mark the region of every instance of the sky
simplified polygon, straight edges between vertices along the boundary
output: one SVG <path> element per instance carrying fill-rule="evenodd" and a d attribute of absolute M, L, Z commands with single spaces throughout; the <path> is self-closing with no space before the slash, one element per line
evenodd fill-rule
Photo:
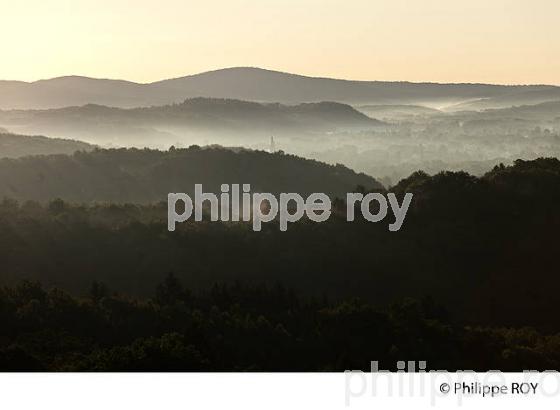
<path fill-rule="evenodd" d="M 80 75 L 103 78 L 117 78 L 140 82 L 148 82 L 227 67 L 252 66 L 307 75 L 362 80 L 453 82 L 475 82 L 509 84 L 560 84 L 560 1 L 554 0 L 206 0 L 26 0 L 22 1 L 0 0 L 0 79 L 31 81 L 65 75 Z"/>

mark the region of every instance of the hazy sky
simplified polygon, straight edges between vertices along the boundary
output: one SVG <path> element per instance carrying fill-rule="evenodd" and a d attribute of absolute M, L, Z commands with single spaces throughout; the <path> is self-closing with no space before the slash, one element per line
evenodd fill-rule
<path fill-rule="evenodd" d="M 71 74 L 124 79 L 146 82 L 231 66 L 254 66 L 310 75 L 354 79 L 453 82 L 542 83 L 560 84 L 560 0 L 554 0 L 253 0 L 22 0 L 0 0 L 0 79 L 33 80 Z"/>

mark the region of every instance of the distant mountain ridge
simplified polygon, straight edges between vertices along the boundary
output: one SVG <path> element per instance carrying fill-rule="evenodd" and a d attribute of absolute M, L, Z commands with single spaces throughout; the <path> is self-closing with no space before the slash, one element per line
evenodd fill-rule
<path fill-rule="evenodd" d="M 163 141 L 164 136 L 159 134 L 173 132 L 180 135 L 206 132 L 214 137 L 219 134 L 241 134 L 247 137 L 292 134 L 302 135 L 306 133 L 331 132 L 343 129 L 352 129 L 356 130 L 384 126 L 383 122 L 370 118 L 348 105 L 331 102 L 307 103 L 292 105 L 253 102 L 228 99 L 204 98 L 193 98 L 178 104 L 127 109 L 90 104 L 82 106 L 43 110 L 14 110 L 0 111 L 0 125 L 23 134 L 39 133 L 54 136 L 62 136 L 89 140 L 93 136 L 106 141 L 108 135 L 115 135 L 121 143 L 125 143 L 130 139 L 138 139 L 145 136 L 148 141 Z"/>
<path fill-rule="evenodd" d="M 528 92 L 535 103 L 560 99 L 560 87 L 544 85 L 512 86 L 481 84 L 448 84 L 346 80 L 305 76 L 249 67 L 237 67 L 210 71 L 193 75 L 143 84 L 120 80 L 96 79 L 77 76 L 62 77 L 29 83 L 18 81 L 0 81 L 0 109 L 39 109 L 96 104 L 125 108 L 172 104 L 194 97 L 225 98 L 265 102 L 298 103 L 306 102 L 333 101 L 350 104 L 420 104 L 453 105 L 475 100 L 496 98 L 516 101 L 516 94 L 525 99 Z"/>

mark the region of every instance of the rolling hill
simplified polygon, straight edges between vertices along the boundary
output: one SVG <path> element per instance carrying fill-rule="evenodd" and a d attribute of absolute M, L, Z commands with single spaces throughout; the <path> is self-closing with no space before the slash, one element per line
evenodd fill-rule
<path fill-rule="evenodd" d="M 0 81 L 0 109 L 39 109 L 96 104 L 125 108 L 176 103 L 192 97 L 226 98 L 266 102 L 294 103 L 326 101 L 333 101 L 351 104 L 414 104 L 440 106 L 453 105 L 475 100 L 497 98 L 512 101 L 531 95 L 534 103 L 557 99 L 560 88 L 546 85 L 510 86 L 479 84 L 450 84 L 344 80 L 312 77 L 248 67 L 238 67 L 218 70 L 145 84 L 119 80 L 97 79 L 75 76 L 62 77 L 34 82 Z"/>
<path fill-rule="evenodd" d="M 518 128 L 533 129 L 537 127 L 556 130 L 560 129 L 560 100 L 531 105 L 523 105 L 504 108 L 498 108 L 486 109 L 478 111 L 460 111 L 453 113 L 448 113 L 437 118 L 451 122 L 458 121 L 465 127 L 475 124 L 479 127 L 484 126 L 488 126 L 495 129 L 513 129 Z"/>
<path fill-rule="evenodd" d="M 551 101 L 532 105 L 523 105 L 504 108 L 487 109 L 475 114 L 476 117 L 489 118 L 514 119 L 518 119 L 540 121 L 547 121 L 560 120 L 560 101 Z"/>
<path fill-rule="evenodd" d="M 366 105 L 364 106 L 357 106 L 356 109 L 361 112 L 371 117 L 386 121 L 405 120 L 417 117 L 426 117 L 441 113 L 441 111 L 436 109 L 417 105 Z"/>
<path fill-rule="evenodd" d="M 53 138 L 49 138 L 42 136 L 33 136 L 19 135 L 3 132 L 0 128 L 0 158 L 17 158 L 25 156 L 38 155 L 61 154 L 71 154 L 77 151 L 87 151 L 92 150 L 95 146 L 79 141 Z"/>
<path fill-rule="evenodd" d="M 469 101 L 448 107 L 447 108 L 448 111 L 480 110 L 491 109 L 507 108 L 515 106 L 536 105 L 544 103 L 560 101 L 560 88 L 554 87 L 555 88 L 535 90 L 533 89 L 523 90 L 519 92 L 486 98 Z"/>
<path fill-rule="evenodd" d="M 332 102 L 306 103 L 295 105 L 260 103 L 227 99 L 193 98 L 178 104 L 140 108 L 126 109 L 89 104 L 84 106 L 44 110 L 18 110 L 0 111 L 0 124 L 20 133 L 30 134 L 34 132 L 51 136 L 74 137 L 98 143 L 116 140 L 120 144 L 142 141 L 151 146 L 156 142 L 168 141 L 172 144 L 180 140 L 182 135 L 202 134 L 206 133 L 212 137 L 212 142 L 217 142 L 215 137 L 221 135 L 231 136 L 237 134 L 246 137 L 257 136 L 262 139 L 272 135 L 301 135 L 305 133 L 321 133 L 342 130 L 357 130 L 383 126 L 383 122 L 370 118 L 348 105 Z"/>
<path fill-rule="evenodd" d="M 220 192 L 220 184 L 250 183 L 253 192 L 268 192 L 276 194 L 283 192 L 295 192 L 305 195 L 318 192 L 341 196 L 360 185 L 365 187 L 383 189 L 375 179 L 364 174 L 359 174 L 341 165 L 333 166 L 291 155 L 271 154 L 262 151 L 236 150 L 214 147 L 203 148 L 193 146 L 187 149 L 174 149 L 167 151 L 141 149 L 96 150 L 89 152 L 78 152 L 72 155 L 53 155 L 0 160 L 0 197 L 7 197 L 22 201 L 28 200 L 47 201 L 57 198 L 78 203 L 86 203 L 95 201 L 108 202 L 152 203 L 167 200 L 167 194 L 171 192 L 193 193 L 195 184 L 202 183 L 205 192 Z"/>

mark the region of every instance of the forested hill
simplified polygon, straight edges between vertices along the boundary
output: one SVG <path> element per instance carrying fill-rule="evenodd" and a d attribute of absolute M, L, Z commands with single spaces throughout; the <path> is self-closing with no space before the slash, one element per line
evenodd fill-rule
<path fill-rule="evenodd" d="M 406 297 L 421 298 L 430 297 L 450 311 L 456 319 L 472 325 L 513 326 L 532 326 L 547 332 L 560 332 L 557 310 L 560 281 L 557 258 L 560 197 L 560 160 L 540 159 L 534 161 L 517 161 L 512 167 L 499 166 L 480 178 L 461 172 L 447 172 L 431 176 L 419 172 L 400 182 L 394 189 L 400 199 L 403 192 L 414 192 L 414 197 L 401 231 L 389 232 L 386 223 L 372 223 L 359 219 L 350 224 L 337 207 L 328 221 L 319 224 L 301 221 L 282 233 L 274 223 L 266 224 L 261 232 L 253 232 L 244 224 L 186 221 L 174 233 L 167 230 L 166 205 L 74 205 L 57 200 L 43 206 L 28 202 L 0 201 L 0 284 L 14 284 L 23 279 L 40 280 L 47 288 L 54 286 L 77 293 L 84 292 L 93 281 L 101 281 L 116 291 L 131 295 L 150 296 L 158 283 L 171 271 L 191 289 L 207 288 L 216 282 L 279 283 L 308 295 L 348 298 L 359 297 L 381 306 Z M 129 151 L 104 151 L 80 155 L 70 173 L 86 170 L 123 167 L 145 169 L 143 162 L 154 164 L 158 158 L 176 158 L 189 168 L 189 153 L 198 167 L 205 160 L 209 168 L 217 166 L 215 156 L 226 158 L 230 155 L 222 149 L 196 154 L 185 152 L 160 153 L 152 151 L 131 155 Z M 336 169 L 317 164 L 324 172 L 309 172 L 294 182 L 321 190 L 337 179 L 319 176 L 337 173 Z M 266 190 L 276 183 L 284 189 L 281 175 L 286 171 L 278 168 L 255 176 L 256 167 L 247 166 L 242 177 L 252 176 L 252 183 L 267 181 Z M 168 174 L 153 165 L 151 174 L 163 185 Z M 280 156 L 259 153 L 245 153 L 269 159 L 268 164 L 281 164 Z M 306 168 L 301 159 L 295 159 L 285 166 Z M 97 182 L 86 179 L 82 185 L 86 193 Z M 415 329 L 417 316 L 411 316 L 407 326 Z M 70 192 L 79 192 L 77 183 L 67 188 Z M 364 325 L 362 319 L 356 319 L 358 328 Z M 66 175 L 58 167 L 58 175 Z M 210 174 L 219 179 L 224 175 Z"/>
<path fill-rule="evenodd" d="M 71 154 L 77 151 L 85 151 L 92 150 L 94 146 L 84 142 L 73 140 L 43 137 L 45 136 L 31 136 L 12 134 L 0 128 L 0 158 L 16 158 L 24 156 L 35 155 L 60 154 Z"/>
<path fill-rule="evenodd" d="M 70 136 L 98 143 L 109 140 L 125 141 L 129 147 L 131 142 L 138 143 L 143 137 L 152 136 L 149 140 L 152 144 L 161 142 L 162 136 L 171 133 L 177 135 L 176 141 L 193 134 L 207 133 L 216 142 L 216 134 L 224 134 L 230 137 L 239 134 L 246 138 L 251 136 L 260 139 L 266 138 L 270 135 L 301 135 L 305 133 L 332 132 L 339 130 L 360 130 L 386 126 L 383 122 L 370 118 L 348 105 L 332 102 L 305 103 L 296 105 L 270 104 L 229 99 L 205 98 L 192 98 L 178 104 L 127 109 L 92 104 L 47 110 L 20 110 L 0 111 L 0 125 L 19 133 L 30 134 L 36 133 L 57 136 Z"/>
<path fill-rule="evenodd" d="M 91 152 L 78 152 L 70 156 L 64 155 L 41 156 L 0 160 L 0 196 L 21 200 L 47 201 L 56 198 L 74 202 L 102 201 L 143 203 L 165 201 L 169 192 L 179 192 L 194 193 L 194 184 L 201 183 L 206 192 L 219 192 L 220 184 L 249 183 L 253 192 L 296 192 L 307 195 L 313 192 L 322 192 L 332 195 L 341 196 L 361 185 L 368 189 L 381 188 L 380 184 L 373 178 L 364 174 L 358 174 L 341 165 L 333 166 L 291 155 L 241 149 L 235 150 L 215 146 L 201 148 L 196 145 L 186 149 L 172 149 L 167 151 L 128 149 L 95 150 Z"/>

